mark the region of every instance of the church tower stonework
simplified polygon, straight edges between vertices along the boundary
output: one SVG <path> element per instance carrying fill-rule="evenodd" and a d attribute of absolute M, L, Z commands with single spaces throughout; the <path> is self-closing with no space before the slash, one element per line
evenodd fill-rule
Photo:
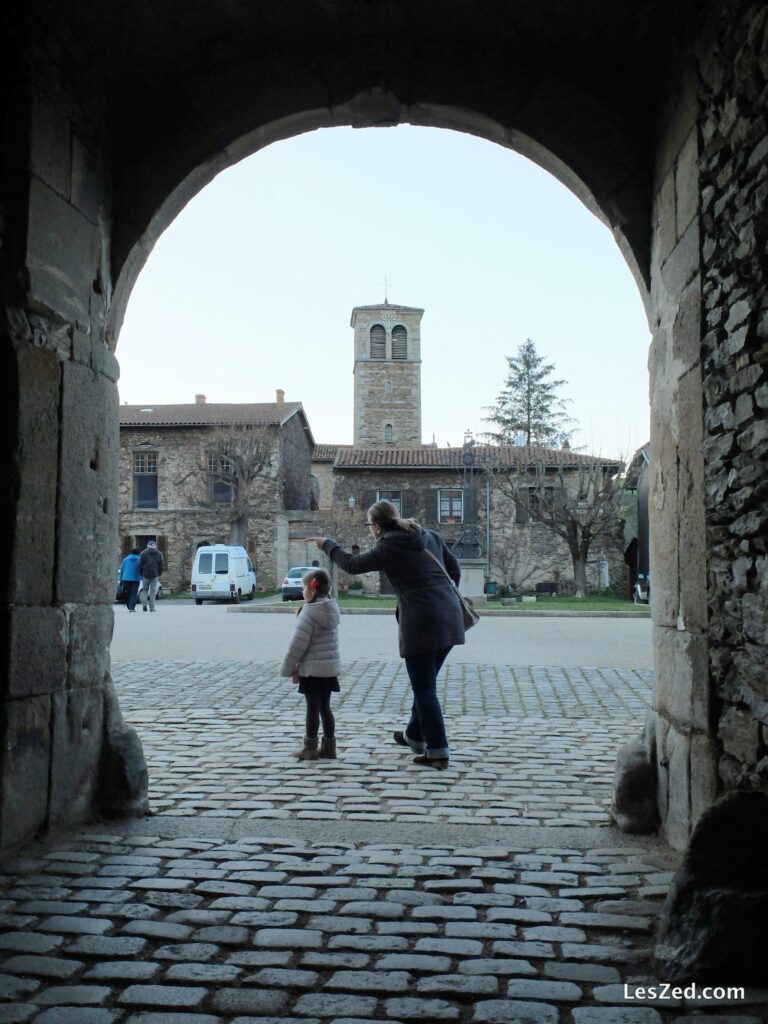
<path fill-rule="evenodd" d="M 355 307 L 352 311 L 351 326 L 354 330 L 354 447 L 421 447 L 421 381 L 420 324 L 424 309 L 390 304 L 386 301 L 379 305 Z"/>

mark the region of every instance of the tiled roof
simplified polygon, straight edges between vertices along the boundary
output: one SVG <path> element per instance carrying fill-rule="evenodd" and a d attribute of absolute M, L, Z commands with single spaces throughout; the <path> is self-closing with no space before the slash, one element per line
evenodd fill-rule
<path fill-rule="evenodd" d="M 341 450 L 345 451 L 351 448 L 351 446 L 345 445 L 317 444 L 313 452 L 312 459 L 313 462 L 333 462 Z"/>
<path fill-rule="evenodd" d="M 154 405 L 150 403 L 143 405 L 120 405 L 119 410 L 119 422 L 122 427 L 205 426 L 279 426 L 296 413 L 303 410 L 301 403 L 255 403 L 243 404 L 206 402 L 174 405 Z"/>
<path fill-rule="evenodd" d="M 419 312 L 423 313 L 424 309 L 417 307 L 411 307 L 395 303 L 386 302 L 372 305 L 355 306 L 352 312 L 361 311 L 371 311 L 383 309 L 388 309 L 392 311 L 399 310 L 410 312 Z"/>
<path fill-rule="evenodd" d="M 460 468 L 464 465 L 462 459 L 464 451 L 462 447 L 448 448 L 425 447 L 413 448 L 360 448 L 339 446 L 334 468 L 417 468 L 421 469 Z M 568 449 L 553 449 L 535 446 L 475 446 L 473 450 L 477 467 L 492 466 L 506 467 L 542 465 L 549 466 L 576 467 L 582 465 L 619 466 L 619 460 L 606 459 L 578 453 Z"/>

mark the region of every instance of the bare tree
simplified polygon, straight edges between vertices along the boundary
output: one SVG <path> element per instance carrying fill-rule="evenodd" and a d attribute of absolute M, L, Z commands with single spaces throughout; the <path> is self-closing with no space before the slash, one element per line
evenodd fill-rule
<path fill-rule="evenodd" d="M 206 436 L 198 464 L 183 477 L 179 483 L 192 477 L 204 483 L 204 498 L 198 493 L 189 497 L 192 503 L 224 512 L 229 522 L 229 544 L 241 546 L 246 545 L 256 489 L 257 478 L 264 477 L 274 464 L 277 440 L 275 430 L 269 427 L 243 424 L 216 427 Z"/>
<path fill-rule="evenodd" d="M 519 523 L 529 519 L 562 539 L 567 546 L 572 562 L 576 597 L 583 598 L 587 593 L 587 563 L 592 547 L 612 540 L 621 529 L 624 487 L 620 463 L 580 456 L 576 465 L 562 462 L 551 464 L 543 458 L 527 465 L 489 468 L 495 489 L 511 502 Z"/>

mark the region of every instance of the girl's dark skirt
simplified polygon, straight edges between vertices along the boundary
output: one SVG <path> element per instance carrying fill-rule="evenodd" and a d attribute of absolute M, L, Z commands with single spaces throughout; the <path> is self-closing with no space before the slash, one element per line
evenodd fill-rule
<path fill-rule="evenodd" d="M 320 693 L 322 695 L 329 694 L 335 692 L 340 692 L 340 686 L 337 676 L 327 677 L 299 676 L 300 680 L 298 688 L 298 692 L 304 695 Z"/>

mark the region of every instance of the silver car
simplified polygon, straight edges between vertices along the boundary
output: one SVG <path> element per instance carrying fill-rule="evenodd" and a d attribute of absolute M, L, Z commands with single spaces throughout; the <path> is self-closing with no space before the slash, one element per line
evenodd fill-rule
<path fill-rule="evenodd" d="M 308 572 L 317 567 L 309 566 L 300 566 L 290 568 L 282 582 L 282 600 L 286 601 L 303 598 L 303 590 L 302 577 Z"/>

